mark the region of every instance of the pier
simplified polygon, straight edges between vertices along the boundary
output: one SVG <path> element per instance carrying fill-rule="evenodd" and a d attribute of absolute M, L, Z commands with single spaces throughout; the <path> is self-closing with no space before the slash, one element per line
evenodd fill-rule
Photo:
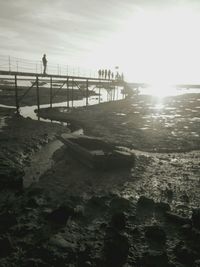
<path fill-rule="evenodd" d="M 73 107 L 74 95 L 75 90 L 79 90 L 81 92 L 82 96 L 86 98 L 86 106 L 88 106 L 88 99 L 91 93 L 95 88 L 99 88 L 98 96 L 99 94 L 99 103 L 100 101 L 101 88 L 105 88 L 109 94 L 111 89 L 115 91 L 116 86 L 121 86 L 124 88 L 126 83 L 120 80 L 108 79 L 93 77 L 76 76 L 68 75 L 49 74 L 35 73 L 26 72 L 10 71 L 0 70 L 0 81 L 2 86 L 7 86 L 15 91 L 14 98 L 15 96 L 15 104 L 17 112 L 19 112 L 20 105 L 23 99 L 28 95 L 31 90 L 35 90 L 37 109 L 40 110 L 40 93 L 44 85 L 48 87 L 49 91 L 49 104 L 52 108 L 53 100 L 64 87 L 66 88 L 66 93 L 67 107 L 69 107 L 69 102 L 71 99 Z M 32 84 L 29 86 L 21 86 L 18 84 L 22 82 L 29 82 Z M 19 95 L 20 89 L 24 89 L 23 94 Z M 93 86 L 92 90 L 88 90 L 90 86 Z"/>

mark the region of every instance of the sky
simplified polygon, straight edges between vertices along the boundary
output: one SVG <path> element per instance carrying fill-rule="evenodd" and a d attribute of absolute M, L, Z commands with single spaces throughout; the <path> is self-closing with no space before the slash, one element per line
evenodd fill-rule
<path fill-rule="evenodd" d="M 194 0 L 108 0 L 19 0 L 0 0 L 0 55 L 7 55 L 34 60 L 41 60 L 42 54 L 47 53 L 48 62 L 60 64 L 75 65 L 93 69 L 104 68 L 110 68 L 114 70 L 115 66 L 119 66 L 119 71 L 123 71 L 127 80 L 134 82 L 150 82 L 154 84 L 183 82 L 190 83 L 200 82 L 200 36 L 199 32 L 200 22 L 200 0 Z"/>

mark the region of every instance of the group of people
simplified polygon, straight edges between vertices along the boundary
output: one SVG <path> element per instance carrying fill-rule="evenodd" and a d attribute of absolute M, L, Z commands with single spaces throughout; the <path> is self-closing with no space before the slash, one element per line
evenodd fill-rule
<path fill-rule="evenodd" d="M 121 76 L 118 71 L 115 76 L 114 73 L 110 70 L 104 69 L 106 70 L 102 69 L 99 69 L 98 72 L 98 77 L 104 79 L 113 79 L 115 78 L 117 80 L 124 80 L 124 76 L 122 72 Z"/>
<path fill-rule="evenodd" d="M 114 73 L 109 69 L 110 70 L 104 69 L 99 69 L 98 72 L 98 77 L 104 79 L 113 79 L 115 78 L 117 80 L 122 80 L 122 81 L 124 80 L 124 76 L 123 73 L 119 74 L 119 72 L 115 73 L 117 74 L 115 76 Z M 47 60 L 46 55 L 45 53 L 42 58 L 43 66 L 43 74 L 46 75 L 47 64 Z"/>
<path fill-rule="evenodd" d="M 106 78 L 111 79 L 115 78 L 114 77 L 114 73 L 112 72 L 111 71 L 111 70 L 104 69 L 106 70 L 102 69 L 103 70 L 99 69 L 98 72 L 98 76 L 99 78 L 103 78 L 108 79 Z"/>

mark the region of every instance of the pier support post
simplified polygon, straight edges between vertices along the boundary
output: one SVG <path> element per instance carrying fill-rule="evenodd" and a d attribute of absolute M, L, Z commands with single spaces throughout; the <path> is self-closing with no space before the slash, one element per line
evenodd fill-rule
<path fill-rule="evenodd" d="M 99 104 L 101 101 L 101 94 L 100 96 L 101 90 L 101 82 L 99 80 Z"/>
<path fill-rule="evenodd" d="M 89 88 L 88 83 L 88 78 L 86 81 L 86 106 L 88 106 L 88 86 Z"/>
<path fill-rule="evenodd" d="M 114 88 L 113 97 L 113 101 L 115 101 L 115 86 Z"/>
<path fill-rule="evenodd" d="M 17 113 L 19 113 L 19 107 L 18 94 L 17 78 L 17 75 L 15 75 L 15 95 L 16 109 Z"/>
<path fill-rule="evenodd" d="M 67 108 L 69 108 L 69 78 L 67 78 Z"/>
<path fill-rule="evenodd" d="M 72 108 L 73 108 L 74 94 L 74 79 L 72 79 Z"/>
<path fill-rule="evenodd" d="M 36 77 L 36 89 L 37 103 L 38 115 L 38 119 L 39 121 L 39 116 L 40 106 L 40 102 L 39 87 L 39 80 L 37 75 Z"/>
<path fill-rule="evenodd" d="M 50 77 L 50 108 L 52 108 L 52 96 L 53 98 L 52 91 L 52 77 Z"/>

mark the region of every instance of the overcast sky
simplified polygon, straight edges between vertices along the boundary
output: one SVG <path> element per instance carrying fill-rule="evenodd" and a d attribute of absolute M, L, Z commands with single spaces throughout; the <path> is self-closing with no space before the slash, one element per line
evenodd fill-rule
<path fill-rule="evenodd" d="M 187 0 L 102 0 L 0 0 L 0 55 L 8 55 L 23 58 L 40 60 L 43 53 L 47 54 L 48 60 L 53 63 L 72 64 L 87 66 L 111 66 L 119 65 L 129 76 L 133 75 L 136 80 L 154 80 L 162 68 L 161 77 L 176 80 L 175 75 L 178 80 L 187 73 L 190 65 L 193 71 L 188 76 L 188 80 L 193 80 L 200 71 L 199 65 L 200 59 L 199 53 L 200 49 L 199 31 L 200 23 L 200 1 Z"/>

